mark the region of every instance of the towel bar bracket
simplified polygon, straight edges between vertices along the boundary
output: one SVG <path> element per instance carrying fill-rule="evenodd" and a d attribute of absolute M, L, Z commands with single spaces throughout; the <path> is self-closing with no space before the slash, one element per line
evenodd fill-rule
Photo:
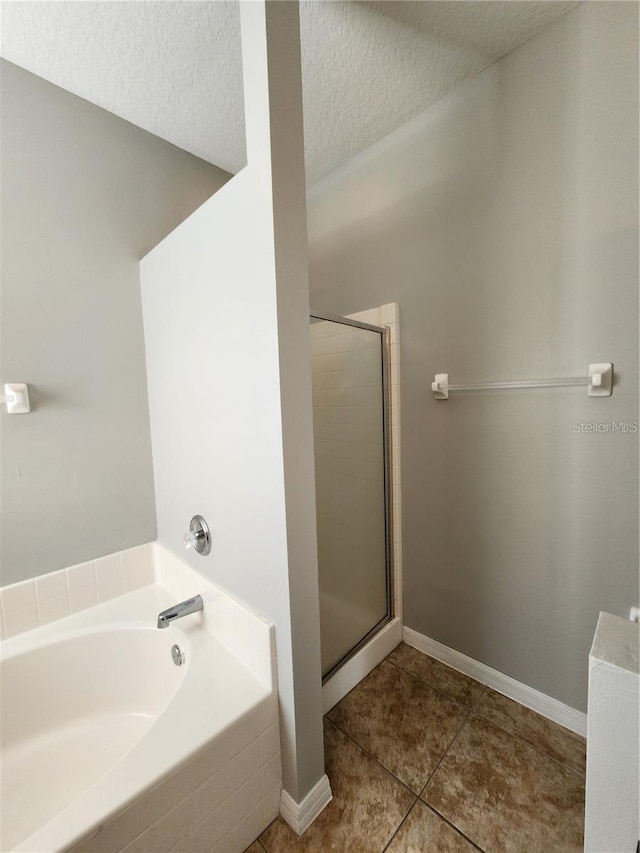
<path fill-rule="evenodd" d="M 9 414 L 30 413 L 30 406 L 28 386 L 23 383 L 6 383 L 4 386 L 4 394 L 0 395 L 0 402 L 5 403 Z"/>

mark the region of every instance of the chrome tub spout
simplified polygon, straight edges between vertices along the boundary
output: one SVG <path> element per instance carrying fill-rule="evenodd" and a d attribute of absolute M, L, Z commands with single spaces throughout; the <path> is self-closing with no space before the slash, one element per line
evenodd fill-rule
<path fill-rule="evenodd" d="M 194 597 L 186 600 L 163 611 L 158 615 L 157 628 L 166 628 L 173 621 L 195 612 L 203 610 L 203 599 L 199 594 Z"/>

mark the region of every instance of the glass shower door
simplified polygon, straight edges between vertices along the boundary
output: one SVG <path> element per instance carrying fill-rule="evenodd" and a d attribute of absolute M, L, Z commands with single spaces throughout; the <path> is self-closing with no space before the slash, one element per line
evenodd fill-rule
<path fill-rule="evenodd" d="M 389 497 L 386 399 L 386 329 L 354 321 L 322 315 L 311 315 L 312 378 L 320 603 L 323 678 L 327 678 L 391 618 L 389 542 Z"/>

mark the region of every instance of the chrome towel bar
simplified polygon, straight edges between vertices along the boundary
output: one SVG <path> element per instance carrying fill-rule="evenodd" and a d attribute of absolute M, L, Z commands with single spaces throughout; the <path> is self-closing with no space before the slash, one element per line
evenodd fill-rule
<path fill-rule="evenodd" d="M 588 376 L 548 379 L 536 379 L 463 384 L 449 384 L 449 375 L 445 373 L 435 375 L 434 380 L 431 384 L 431 389 L 436 400 L 447 400 L 450 392 L 535 388 L 572 387 L 581 386 L 587 386 L 589 396 L 611 396 L 613 384 L 613 363 L 595 363 L 589 365 Z"/>

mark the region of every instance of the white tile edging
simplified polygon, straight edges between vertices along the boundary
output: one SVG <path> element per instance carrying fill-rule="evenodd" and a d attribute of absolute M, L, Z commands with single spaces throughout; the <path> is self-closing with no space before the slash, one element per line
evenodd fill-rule
<path fill-rule="evenodd" d="M 405 643 L 470 677 L 480 681 L 498 692 L 585 738 L 587 733 L 587 715 L 541 692 L 412 629 L 403 627 L 403 639 Z"/>
<path fill-rule="evenodd" d="M 154 576 L 150 553 L 153 543 L 147 543 L 109 554 L 0 588 L 0 641 L 40 627 L 152 583 Z"/>
<path fill-rule="evenodd" d="M 327 713 L 382 661 L 386 657 L 399 645 L 402 639 L 402 623 L 396 616 L 376 634 L 369 642 L 337 671 L 322 687 L 323 714 Z"/>
<path fill-rule="evenodd" d="M 329 780 L 325 773 L 299 804 L 284 789 L 281 793 L 280 804 L 280 814 L 297 835 L 300 837 L 333 798 L 332 792 Z"/>

